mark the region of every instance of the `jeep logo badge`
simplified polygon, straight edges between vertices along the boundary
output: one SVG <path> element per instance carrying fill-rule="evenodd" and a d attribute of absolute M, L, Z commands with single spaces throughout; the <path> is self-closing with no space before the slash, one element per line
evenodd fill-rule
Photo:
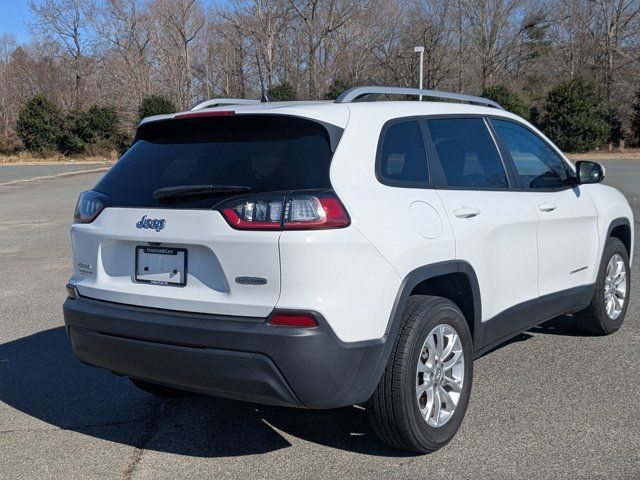
<path fill-rule="evenodd" d="M 148 219 L 145 214 L 141 219 L 141 220 L 136 223 L 136 227 L 139 229 L 153 229 L 157 232 L 161 231 L 165 227 L 166 223 L 166 219 Z"/>

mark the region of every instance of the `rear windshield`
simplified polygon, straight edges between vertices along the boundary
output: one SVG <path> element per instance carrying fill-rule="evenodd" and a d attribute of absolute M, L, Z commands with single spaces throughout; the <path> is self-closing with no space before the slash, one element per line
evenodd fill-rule
<path fill-rule="evenodd" d="M 269 115 L 239 115 L 230 116 L 166 120 L 144 124 L 139 128 L 135 143 L 99 182 L 94 189 L 110 196 L 114 207 L 210 208 L 226 198 L 238 194 L 225 192 L 200 197 L 186 196 L 160 202 L 154 199 L 153 193 L 160 188 L 205 185 L 246 187 L 252 193 L 307 189 L 330 188 L 329 170 L 332 153 L 329 135 L 325 126 L 313 121 L 292 117 Z"/>

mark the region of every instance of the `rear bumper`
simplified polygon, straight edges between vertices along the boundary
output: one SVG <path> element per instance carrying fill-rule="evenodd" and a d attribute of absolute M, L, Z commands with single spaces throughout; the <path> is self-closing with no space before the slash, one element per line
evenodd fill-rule
<path fill-rule="evenodd" d="M 64 317 L 74 353 L 85 363 L 139 379 L 201 393 L 267 404 L 314 408 L 335 408 L 364 402 L 371 396 L 384 369 L 389 352 L 390 336 L 372 342 L 342 343 L 320 315 L 316 315 L 320 326 L 315 328 L 270 327 L 264 318 L 246 318 L 199 314 L 125 305 L 80 297 L 65 300 Z"/>

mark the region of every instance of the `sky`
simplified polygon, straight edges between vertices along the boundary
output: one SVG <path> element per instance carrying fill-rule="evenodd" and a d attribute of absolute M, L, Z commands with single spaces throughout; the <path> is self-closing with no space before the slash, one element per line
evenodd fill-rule
<path fill-rule="evenodd" d="M 0 0 L 0 34 L 6 33 L 10 33 L 14 35 L 19 43 L 26 43 L 29 39 L 29 30 L 26 21 L 30 19 L 30 14 L 28 4 L 28 0 Z"/>

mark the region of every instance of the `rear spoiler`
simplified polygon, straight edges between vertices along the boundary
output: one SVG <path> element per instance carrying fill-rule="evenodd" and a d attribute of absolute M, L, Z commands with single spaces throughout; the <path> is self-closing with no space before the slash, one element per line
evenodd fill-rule
<path fill-rule="evenodd" d="M 223 117 L 232 118 L 236 116 L 234 110 L 230 110 L 193 111 L 147 117 L 141 121 L 136 133 L 133 143 L 137 142 L 140 138 L 140 133 L 149 128 L 151 123 L 165 124 L 169 121 L 196 120 L 202 117 L 208 118 L 211 117 Z M 275 116 L 293 118 L 315 123 L 321 125 L 326 130 L 330 143 L 331 151 L 335 153 L 338 144 L 344 131 L 344 129 L 332 124 L 311 118 L 287 114 L 273 113 L 243 113 L 237 116 L 238 117 L 254 116 L 269 117 Z"/>

